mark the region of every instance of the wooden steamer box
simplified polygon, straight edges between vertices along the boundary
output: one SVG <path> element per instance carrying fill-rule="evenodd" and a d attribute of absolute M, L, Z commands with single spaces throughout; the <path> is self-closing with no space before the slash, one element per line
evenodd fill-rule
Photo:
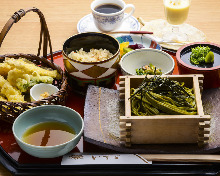
<path fill-rule="evenodd" d="M 141 83 L 146 76 L 120 76 L 120 98 L 125 100 L 125 116 L 120 116 L 120 139 L 128 148 L 132 144 L 156 144 L 179 143 L 198 143 L 198 145 L 206 144 L 209 138 L 210 116 L 208 115 L 204 115 L 202 103 L 201 99 L 201 95 L 203 79 L 203 75 L 165 75 L 161 77 L 167 77 L 170 79 L 185 83 L 185 86 L 189 88 L 193 88 L 196 100 L 197 108 L 197 115 L 166 115 L 144 116 L 132 116 L 131 112 L 130 95 L 130 88 L 137 88 Z M 150 75 L 147 77 L 151 77 Z"/>

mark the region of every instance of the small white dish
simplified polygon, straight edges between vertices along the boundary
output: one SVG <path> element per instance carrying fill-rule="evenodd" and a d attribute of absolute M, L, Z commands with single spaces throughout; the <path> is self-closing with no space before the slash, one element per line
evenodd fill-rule
<path fill-rule="evenodd" d="M 42 93 L 43 95 L 46 91 L 49 95 L 49 96 L 59 91 L 59 89 L 55 86 L 51 84 L 39 83 L 41 84 L 37 84 L 33 86 L 30 90 L 30 95 L 32 103 L 33 101 L 37 101 L 41 99 L 42 99 L 41 96 Z"/>
<path fill-rule="evenodd" d="M 94 23 L 92 14 L 89 14 L 80 19 L 80 20 L 77 25 L 77 30 L 79 33 L 90 32 L 101 32 L 95 25 Z M 140 29 L 140 24 L 137 19 L 133 16 L 132 16 L 128 18 L 127 18 L 117 30 L 118 31 L 139 31 Z"/>

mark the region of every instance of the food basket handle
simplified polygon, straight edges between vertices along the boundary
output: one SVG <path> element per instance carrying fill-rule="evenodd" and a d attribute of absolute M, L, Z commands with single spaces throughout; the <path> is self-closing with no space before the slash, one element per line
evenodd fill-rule
<path fill-rule="evenodd" d="M 13 14 L 12 16 L 7 22 L 3 28 L 0 34 L 0 47 L 5 37 L 10 29 L 14 23 L 16 23 L 27 13 L 32 11 L 37 13 L 40 19 L 41 25 L 40 38 L 38 52 L 37 56 L 40 56 L 40 54 L 42 42 L 43 40 L 43 57 L 46 58 L 47 58 L 47 51 L 48 43 L 49 41 L 50 54 L 52 63 L 53 63 L 53 59 L 52 46 L 50 37 L 48 29 L 44 16 L 40 10 L 34 7 L 26 9 L 21 9 Z"/>

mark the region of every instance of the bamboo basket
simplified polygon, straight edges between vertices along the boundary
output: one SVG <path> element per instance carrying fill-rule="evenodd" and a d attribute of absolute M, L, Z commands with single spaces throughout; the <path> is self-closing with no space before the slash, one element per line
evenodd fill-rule
<path fill-rule="evenodd" d="M 6 57 L 13 58 L 17 59 L 21 57 L 26 59 L 32 62 L 41 67 L 56 70 L 61 75 L 61 79 L 54 79 L 53 84 L 59 88 L 58 92 L 53 94 L 46 98 L 38 101 L 25 103 L 17 102 L 0 101 L 0 119 L 11 123 L 15 120 L 18 115 L 27 110 L 33 107 L 44 105 L 65 105 L 65 102 L 67 90 L 67 79 L 63 70 L 59 66 L 54 63 L 53 58 L 52 47 L 49 33 L 47 25 L 43 13 L 38 9 L 33 7 L 25 10 L 22 9 L 14 13 L 5 25 L 2 30 L 0 34 L 0 47 L 5 37 L 10 29 L 14 23 L 16 23 L 24 16 L 29 12 L 33 12 L 37 13 L 40 19 L 41 26 L 39 47 L 37 55 L 31 54 L 10 54 L 0 55 L 0 63 L 4 62 Z M 47 51 L 48 45 L 49 43 L 50 55 L 50 60 L 47 59 Z M 41 48 L 43 49 L 43 56 L 40 56 Z"/>
<path fill-rule="evenodd" d="M 133 144 L 159 144 L 182 143 L 198 143 L 199 146 L 201 146 L 208 142 L 209 138 L 210 129 L 210 115 L 204 115 L 201 97 L 202 86 L 203 80 L 203 75 L 171 75 L 167 76 L 165 75 L 161 77 L 167 77 L 170 79 L 185 83 L 186 86 L 193 89 L 195 96 L 196 103 L 197 107 L 197 115 L 166 115 L 144 116 L 132 116 L 131 112 L 130 93 L 130 88 L 137 88 L 143 80 L 145 76 L 121 76 L 119 84 L 120 86 L 120 98 L 125 100 L 125 116 L 120 116 L 120 140 L 125 146 L 129 147 Z M 153 75 L 148 75 L 149 77 Z"/>

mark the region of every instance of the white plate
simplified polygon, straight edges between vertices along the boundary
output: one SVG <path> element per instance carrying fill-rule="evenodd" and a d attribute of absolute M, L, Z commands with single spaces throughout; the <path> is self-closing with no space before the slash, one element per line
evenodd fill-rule
<path fill-rule="evenodd" d="M 80 20 L 77 25 L 77 29 L 79 33 L 88 32 L 101 32 L 95 25 L 93 21 L 93 17 L 92 14 L 89 14 L 85 16 L 81 19 Z M 130 17 L 123 22 L 121 26 L 116 30 L 120 31 L 139 31 L 140 29 L 140 25 L 138 21 L 135 17 L 132 16 Z"/>
<path fill-rule="evenodd" d="M 166 20 L 162 19 L 157 19 L 155 20 L 154 20 L 146 22 L 143 21 L 144 25 L 141 29 L 143 31 L 152 31 L 153 33 L 153 38 L 156 37 L 163 39 L 163 34 L 166 30 L 166 32 L 171 32 L 172 30 L 172 25 L 167 22 Z M 196 28 L 188 24 L 184 23 L 179 26 L 180 33 L 181 32 L 186 33 L 188 37 L 188 41 L 184 41 L 187 42 L 191 43 L 198 42 L 206 42 L 208 41 L 206 36 L 203 32 Z M 181 43 L 178 43 L 178 45 L 173 45 L 168 43 L 161 43 L 161 45 L 164 49 L 165 48 L 177 51 L 177 50 L 185 44 L 181 45 L 179 45 Z"/>

